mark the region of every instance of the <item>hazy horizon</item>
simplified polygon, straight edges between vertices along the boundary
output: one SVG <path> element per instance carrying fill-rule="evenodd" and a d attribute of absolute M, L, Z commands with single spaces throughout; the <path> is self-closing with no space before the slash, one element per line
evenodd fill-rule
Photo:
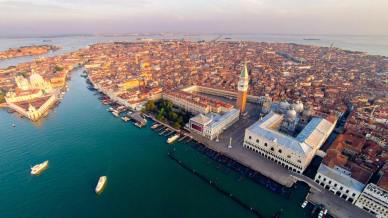
<path fill-rule="evenodd" d="M 384 36 L 388 35 L 388 29 L 384 27 L 388 21 L 388 1 L 384 0 L 295 0 L 291 2 L 286 0 L 206 0 L 189 1 L 169 0 L 152 1 L 148 0 L 44 0 L 0 0 L 0 25 L 1 31 L 0 36 L 67 35 L 100 34 L 161 33 L 218 34 L 216 33 L 239 34 L 321 35 L 357 35 Z"/>

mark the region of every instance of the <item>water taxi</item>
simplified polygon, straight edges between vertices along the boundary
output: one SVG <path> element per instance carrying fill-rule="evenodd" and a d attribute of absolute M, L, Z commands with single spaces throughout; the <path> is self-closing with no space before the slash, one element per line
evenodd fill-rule
<path fill-rule="evenodd" d="M 155 129 L 159 127 L 161 125 L 158 123 L 156 123 L 152 125 L 151 128 L 151 129 Z"/>
<path fill-rule="evenodd" d="M 48 168 L 48 160 L 47 160 L 42 163 L 36 165 L 32 167 L 31 168 L 31 174 L 34 175 L 38 175 L 42 172 Z"/>
<path fill-rule="evenodd" d="M 145 125 L 145 124 L 138 122 L 136 122 L 133 124 L 140 128 L 144 127 Z"/>
<path fill-rule="evenodd" d="M 112 114 L 116 117 L 120 116 L 119 115 L 119 112 L 117 111 L 112 111 Z"/>
<path fill-rule="evenodd" d="M 98 181 L 97 185 L 95 189 L 96 194 L 98 194 L 102 193 L 103 190 L 105 186 L 107 181 L 107 177 L 105 176 L 101 176 Z"/>
<path fill-rule="evenodd" d="M 167 143 L 170 144 L 171 144 L 179 138 L 179 134 L 176 134 L 172 136 L 167 139 Z"/>
<path fill-rule="evenodd" d="M 300 206 L 303 208 L 305 208 L 307 206 L 308 202 L 309 201 L 304 201 L 302 205 Z"/>
<path fill-rule="evenodd" d="M 123 119 L 122 120 L 125 122 L 127 122 L 131 119 L 125 116 L 121 118 Z"/>

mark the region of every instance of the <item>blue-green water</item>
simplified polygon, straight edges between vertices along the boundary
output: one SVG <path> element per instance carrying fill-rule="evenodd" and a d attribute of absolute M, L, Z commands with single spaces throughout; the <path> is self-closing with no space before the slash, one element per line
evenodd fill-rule
<path fill-rule="evenodd" d="M 350 50 L 367 52 L 373 55 L 379 55 L 388 56 L 388 36 L 378 36 L 336 35 L 295 35 L 263 34 L 247 34 L 243 35 L 239 34 L 225 34 L 221 36 L 218 34 L 212 34 L 192 35 L 174 34 L 176 35 L 165 35 L 167 36 L 153 35 L 149 36 L 149 38 L 160 39 L 176 39 L 199 40 L 210 40 L 214 39 L 234 41 L 242 40 L 260 42 L 270 42 L 293 43 L 311 45 L 325 46 L 328 47 L 332 45 L 339 48 Z M 71 36 L 67 37 L 59 37 L 43 38 L 39 37 L 31 38 L 0 38 L 0 51 L 12 48 L 29 45 L 53 44 L 63 47 L 60 50 L 43 55 L 43 57 L 55 56 L 79 49 L 95 43 L 103 42 L 126 41 L 131 42 L 137 40 L 137 36 Z M 29 61 L 37 57 L 21 57 L 18 58 L 0 61 L 0 68 L 4 68 L 28 61 Z M 314 38 L 320 40 L 303 40 L 307 38 Z"/>
<path fill-rule="evenodd" d="M 0 217 L 254 217 L 251 213 L 217 191 L 206 183 L 194 176 L 167 157 L 167 153 L 174 145 L 178 157 L 191 166 L 215 181 L 221 186 L 258 210 L 266 217 L 270 217 L 282 207 L 284 217 L 303 217 L 309 211 L 299 208 L 308 189 L 302 187 L 294 191 L 291 200 L 271 192 L 246 178 L 241 179 L 239 174 L 224 168 L 195 150 L 187 144 L 166 145 L 164 137 L 160 136 L 149 128 L 141 129 L 112 116 L 98 100 L 96 95 L 87 89 L 85 80 L 80 78 L 80 70 L 73 74 L 69 86 L 69 91 L 60 105 L 39 123 L 33 123 L 25 119 L 19 118 L 17 114 L 10 114 L 5 110 L 0 110 Z M 50 163 L 49 168 L 41 176 L 35 177 L 30 175 L 30 166 L 48 159 Z M 95 195 L 94 188 L 100 175 L 108 175 L 107 187 L 100 197 Z M 15 122 L 16 128 L 10 127 Z"/>

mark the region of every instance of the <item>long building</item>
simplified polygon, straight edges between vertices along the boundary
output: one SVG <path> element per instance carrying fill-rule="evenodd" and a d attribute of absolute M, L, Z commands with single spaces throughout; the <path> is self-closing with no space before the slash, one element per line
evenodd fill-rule
<path fill-rule="evenodd" d="M 387 191 L 381 187 L 372 183 L 369 183 L 363 191 L 360 196 L 355 203 L 355 205 L 371 213 L 377 217 L 381 218 L 386 217 L 388 217 L 388 191 Z"/>
<path fill-rule="evenodd" d="M 312 118 L 311 120 L 295 138 L 279 131 L 280 128 L 285 118 L 284 115 L 271 112 L 248 128 L 246 128 L 243 146 L 269 159 L 294 172 L 301 173 L 305 170 L 313 158 L 315 154 L 331 133 L 336 125 L 330 122 L 325 119 L 316 117 Z"/>
<path fill-rule="evenodd" d="M 363 136 L 348 133 L 337 135 L 335 142 L 333 142 L 321 164 L 314 179 L 316 183 L 317 183 L 334 194 L 354 204 L 357 200 L 380 165 L 384 163 L 385 158 L 381 147 L 376 144 L 366 140 Z"/>
<path fill-rule="evenodd" d="M 211 140 L 216 138 L 226 129 L 237 121 L 238 121 L 240 112 L 236 109 L 232 109 L 227 112 L 221 114 L 213 113 L 209 113 L 204 115 L 200 114 L 194 117 L 189 120 L 189 129 L 193 132 L 203 136 Z"/>
<path fill-rule="evenodd" d="M 162 98 L 171 101 L 174 105 L 194 114 L 207 114 L 211 112 L 218 113 L 223 113 L 229 111 L 233 108 L 233 105 L 214 99 L 200 95 L 192 93 L 188 93 L 183 91 L 173 91 L 175 92 L 170 92 L 162 94 Z"/>
<path fill-rule="evenodd" d="M 365 186 L 365 182 L 360 181 L 352 176 L 352 172 L 346 169 L 339 166 L 332 168 L 322 163 L 318 169 L 318 171 L 315 177 L 315 181 L 326 189 L 330 191 L 340 197 L 352 203 L 354 203 L 361 193 Z"/>

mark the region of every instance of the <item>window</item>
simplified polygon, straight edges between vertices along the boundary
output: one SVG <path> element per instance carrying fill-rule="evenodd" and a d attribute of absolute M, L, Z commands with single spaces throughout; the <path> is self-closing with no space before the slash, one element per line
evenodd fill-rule
<path fill-rule="evenodd" d="M 299 163 L 301 163 L 301 160 L 296 161 Z"/>
<path fill-rule="evenodd" d="M 287 158 L 291 158 L 291 155 L 287 155 Z"/>
<path fill-rule="evenodd" d="M 337 184 L 334 184 L 334 187 L 337 187 Z"/>
<path fill-rule="evenodd" d="M 346 193 L 349 193 L 349 190 L 346 190 Z"/>
<path fill-rule="evenodd" d="M 271 147 L 271 151 L 274 151 L 274 149 L 275 148 Z"/>
<path fill-rule="evenodd" d="M 267 143 L 264 143 L 264 146 L 267 147 Z"/>
<path fill-rule="evenodd" d="M 319 180 L 321 177 L 321 175 L 318 175 Z"/>
<path fill-rule="evenodd" d="M 259 140 L 257 138 L 256 143 L 259 143 Z"/>
<path fill-rule="evenodd" d="M 252 137 L 250 136 L 247 138 L 252 139 Z"/>
<path fill-rule="evenodd" d="M 280 153 L 282 153 L 282 150 L 280 149 L 277 151 Z"/>
<path fill-rule="evenodd" d="M 355 193 L 353 193 L 352 196 L 355 197 Z"/>

